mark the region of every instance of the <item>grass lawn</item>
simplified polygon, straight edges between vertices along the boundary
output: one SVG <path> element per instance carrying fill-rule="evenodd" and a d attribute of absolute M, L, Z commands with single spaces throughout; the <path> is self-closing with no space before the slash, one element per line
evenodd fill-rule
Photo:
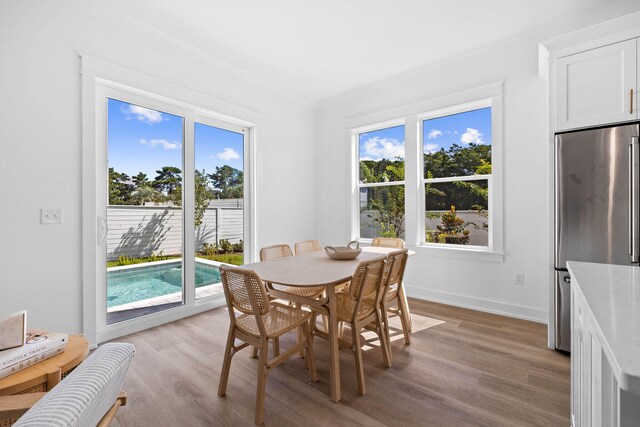
<path fill-rule="evenodd" d="M 156 255 L 148 257 L 134 258 L 125 256 L 121 256 L 118 260 L 107 262 L 107 268 L 128 265 L 139 264 L 151 262 L 160 261 L 171 259 L 180 259 L 182 255 Z M 243 265 L 243 253 L 231 253 L 211 255 L 205 255 L 197 253 L 196 256 L 200 258 L 236 265 Z"/>

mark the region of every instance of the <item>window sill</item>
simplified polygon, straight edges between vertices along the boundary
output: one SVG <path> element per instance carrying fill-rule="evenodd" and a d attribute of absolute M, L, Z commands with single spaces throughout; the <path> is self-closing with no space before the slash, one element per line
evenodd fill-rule
<path fill-rule="evenodd" d="M 479 261 L 504 262 L 504 253 L 483 248 L 448 245 L 436 245 L 420 244 L 415 246 L 407 245 L 408 249 L 414 250 L 416 254 L 468 260 Z M 361 245 L 370 246 L 373 239 L 362 238 L 356 239 Z"/>
<path fill-rule="evenodd" d="M 452 245 L 444 245 L 440 246 L 420 244 L 410 248 L 413 249 L 419 254 L 449 258 L 465 259 L 468 260 L 481 261 L 504 262 L 504 254 L 505 253 L 482 248 L 456 247 Z"/>

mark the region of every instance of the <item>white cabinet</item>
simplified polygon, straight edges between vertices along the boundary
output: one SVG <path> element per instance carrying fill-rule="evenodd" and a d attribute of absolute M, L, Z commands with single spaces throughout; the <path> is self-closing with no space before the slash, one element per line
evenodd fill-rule
<path fill-rule="evenodd" d="M 631 386 L 624 377 L 619 383 L 620 365 L 611 351 L 611 347 L 605 338 L 590 305 L 594 301 L 589 301 L 581 289 L 578 280 L 585 282 L 584 276 L 576 278 L 572 270 L 571 285 L 571 341 L 571 426 L 576 427 L 640 427 L 640 395 L 635 385 Z M 598 285 L 613 288 L 612 284 L 606 284 L 597 276 Z M 570 262 L 570 270 L 576 269 L 577 263 Z M 612 301 L 600 294 L 603 301 Z M 627 267 L 635 270 L 639 267 Z"/>
<path fill-rule="evenodd" d="M 556 96 L 557 130 L 565 130 L 633 120 L 638 118 L 638 54 L 637 39 L 633 39 L 559 58 L 556 67 Z"/>

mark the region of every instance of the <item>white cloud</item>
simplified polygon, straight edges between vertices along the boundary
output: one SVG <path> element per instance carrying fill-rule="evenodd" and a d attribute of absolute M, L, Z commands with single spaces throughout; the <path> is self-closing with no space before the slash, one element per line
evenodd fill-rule
<path fill-rule="evenodd" d="M 131 104 L 127 104 L 121 107 L 121 112 L 126 115 L 128 120 L 129 120 L 133 117 L 142 122 L 148 124 L 152 124 L 160 122 L 166 119 L 161 112 L 143 107 Z"/>
<path fill-rule="evenodd" d="M 404 158 L 405 153 L 404 142 L 389 138 L 372 137 L 364 142 L 361 147 L 361 160 L 368 160 L 393 159 L 397 157 Z"/>
<path fill-rule="evenodd" d="M 424 152 L 427 153 L 434 153 L 440 150 L 440 145 L 438 144 L 426 144 L 424 148 Z"/>
<path fill-rule="evenodd" d="M 159 145 L 163 147 L 166 150 L 172 150 L 180 148 L 180 144 L 176 142 L 170 142 L 164 139 L 151 139 L 153 140 L 140 139 L 139 142 L 141 145 L 145 145 L 154 148 Z"/>
<path fill-rule="evenodd" d="M 223 148 L 225 149 L 221 152 L 218 153 L 214 155 L 219 159 L 227 161 L 232 160 L 236 160 L 240 158 L 239 153 L 237 152 L 232 148 Z"/>
<path fill-rule="evenodd" d="M 434 129 L 432 129 L 428 134 L 428 139 L 434 139 L 438 137 L 443 135 L 443 134 L 440 130 Z"/>
<path fill-rule="evenodd" d="M 471 128 L 467 128 L 465 133 L 461 136 L 460 141 L 464 144 L 468 144 L 472 143 L 479 144 L 484 144 L 485 142 L 482 137 L 483 134 L 476 129 Z"/>

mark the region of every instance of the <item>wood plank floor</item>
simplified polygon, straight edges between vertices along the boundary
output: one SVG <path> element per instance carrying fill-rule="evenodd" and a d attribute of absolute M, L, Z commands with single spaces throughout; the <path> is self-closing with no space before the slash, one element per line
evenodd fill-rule
<path fill-rule="evenodd" d="M 327 342 L 319 338 L 313 343 L 320 382 L 310 384 L 302 360 L 295 357 L 274 369 L 268 376 L 266 403 L 266 425 L 343 426 L 529 426 L 569 426 L 570 360 L 567 355 L 546 348 L 546 325 L 423 301 L 410 300 L 414 328 L 411 345 L 405 347 L 397 317 L 392 320 L 393 367 L 384 369 L 380 347 L 372 340 L 364 354 L 367 395 L 358 396 L 353 354 L 345 349 L 341 350 L 342 401 L 336 405 L 329 397 L 329 363 Z M 128 405 L 119 410 L 113 426 L 194 426 L 253 425 L 257 361 L 249 357 L 249 348 L 234 356 L 226 397 L 220 398 L 216 394 L 229 319 L 226 309 L 221 308 L 122 338 L 118 341 L 134 343 L 136 353 L 124 387 L 129 395 Z M 281 338 L 281 348 L 285 349 L 295 341 L 295 333 Z"/>

